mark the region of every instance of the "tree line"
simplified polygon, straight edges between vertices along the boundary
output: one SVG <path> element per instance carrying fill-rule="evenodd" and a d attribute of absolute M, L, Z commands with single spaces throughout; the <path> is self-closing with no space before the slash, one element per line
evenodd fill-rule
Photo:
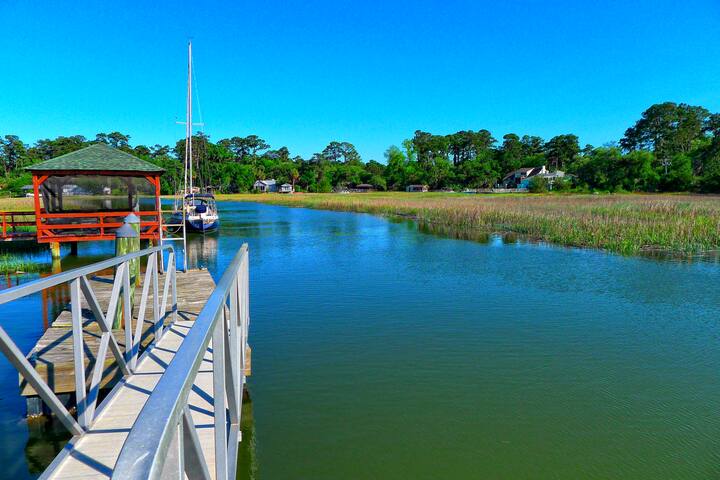
<path fill-rule="evenodd" d="M 409 184 L 427 184 L 433 189 L 491 188 L 498 185 L 505 175 L 519 168 L 545 165 L 550 170 L 561 170 L 570 174 L 565 181 L 558 181 L 553 188 L 559 190 L 641 191 L 645 192 L 676 191 L 720 192 L 720 116 L 702 107 L 666 102 L 649 107 L 619 141 L 599 146 L 586 145 L 582 148 L 576 135 L 564 134 L 545 140 L 537 136 L 510 133 L 497 140 L 488 130 L 466 130 L 447 135 L 439 135 L 419 130 L 409 139 L 387 149 L 384 164 L 375 160 L 364 161 L 351 143 L 332 141 L 321 151 L 307 158 L 291 154 L 287 147 L 273 148 L 257 135 L 231 137 L 212 142 L 209 136 L 199 132 L 193 136 L 193 160 L 198 185 L 212 185 L 220 193 L 250 192 L 256 179 L 273 178 L 282 183 L 290 183 L 299 191 L 324 192 L 370 183 L 377 190 L 403 190 Z M 25 144 L 17 135 L 5 135 L 0 138 L 0 165 L 3 175 L 0 181 L 3 191 L 15 194 L 32 181 L 24 167 L 100 142 L 122 150 L 163 167 L 162 188 L 164 194 L 173 193 L 182 187 L 185 140 L 179 140 L 173 145 L 131 145 L 129 135 L 113 132 L 97 134 L 93 140 L 77 135 L 38 140 L 32 145 Z"/>

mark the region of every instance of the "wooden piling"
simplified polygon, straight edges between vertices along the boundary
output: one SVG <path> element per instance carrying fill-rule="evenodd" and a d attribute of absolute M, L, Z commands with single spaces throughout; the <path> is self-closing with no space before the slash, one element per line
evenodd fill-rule
<path fill-rule="evenodd" d="M 140 218 L 133 213 L 131 213 L 125 217 L 124 222 L 130 225 L 136 233 L 138 235 L 131 240 L 130 252 L 135 252 L 140 250 Z M 130 261 L 130 277 L 133 293 L 134 291 L 134 287 L 140 285 L 140 258 Z"/>
<path fill-rule="evenodd" d="M 132 214 L 126 217 L 124 225 L 117 229 L 115 233 L 116 238 L 115 243 L 115 256 L 122 256 L 135 251 L 139 251 L 139 220 L 137 223 L 137 231 L 128 220 L 133 220 L 130 217 L 138 218 Z M 139 259 L 129 261 L 130 275 L 130 296 L 131 302 L 134 301 L 134 295 L 136 283 L 139 279 Z M 113 329 L 119 329 L 122 325 L 123 305 L 121 297 L 118 303 L 113 323 Z M 132 309 L 134 305 L 130 305 Z"/>

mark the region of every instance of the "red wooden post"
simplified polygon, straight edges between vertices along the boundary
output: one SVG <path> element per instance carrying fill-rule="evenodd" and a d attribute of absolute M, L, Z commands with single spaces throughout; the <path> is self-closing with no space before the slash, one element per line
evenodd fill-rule
<path fill-rule="evenodd" d="M 39 193 L 39 188 L 41 183 L 40 179 L 37 175 L 33 175 L 34 206 L 35 210 L 36 230 L 36 235 L 39 242 L 41 235 L 41 211 Z"/>

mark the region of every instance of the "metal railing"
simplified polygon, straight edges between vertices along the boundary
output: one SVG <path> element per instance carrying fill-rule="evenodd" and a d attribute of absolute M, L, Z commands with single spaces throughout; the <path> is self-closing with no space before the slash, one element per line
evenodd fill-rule
<path fill-rule="evenodd" d="M 236 473 L 242 399 L 245 380 L 245 358 L 249 321 L 249 263 L 248 248 L 245 243 L 235 256 L 184 339 L 180 347 L 148 399 L 127 438 L 113 471 L 112 479 L 135 480 L 173 478 L 209 479 L 211 467 L 215 472 L 215 479 L 222 480 L 235 478 Z M 212 351 L 214 438 L 214 465 L 209 465 L 204 456 L 188 404 L 190 393 L 209 347 Z"/>
<path fill-rule="evenodd" d="M 124 255 L 29 282 L 0 292 L 0 305 L 66 283 L 70 283 L 70 307 L 71 311 L 77 420 L 71 414 L 2 327 L 0 327 L 0 350 L 8 359 L 62 423 L 73 435 L 80 435 L 93 424 L 106 357 L 109 349 L 124 377 L 130 375 L 135 369 L 141 346 L 150 286 L 153 290 L 152 305 L 153 342 L 162 338 L 166 316 L 171 314 L 174 322 L 177 315 L 177 300 L 175 254 L 172 246 L 159 246 Z M 133 326 L 130 280 L 131 261 L 138 262 L 143 257 L 148 257 L 136 322 Z M 108 306 L 104 313 L 98 301 L 89 279 L 91 275 L 113 267 L 116 269 Z M 85 374 L 85 345 L 83 329 L 95 321 L 100 329 L 101 335 L 88 389 Z M 112 332 L 113 321 L 121 301 L 124 321 L 125 346 L 122 350 Z M 162 252 L 168 250 L 168 264 L 164 281 L 162 298 L 159 295 L 159 274 L 158 261 L 162 261 Z M 90 321 L 82 315 L 82 297 L 94 314 Z M 167 311 L 168 295 L 171 295 L 171 311 Z"/>

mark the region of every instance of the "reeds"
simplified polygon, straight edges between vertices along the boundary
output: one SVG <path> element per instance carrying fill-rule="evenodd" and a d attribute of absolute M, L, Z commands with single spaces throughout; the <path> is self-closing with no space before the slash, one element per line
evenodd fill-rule
<path fill-rule="evenodd" d="M 0 274 L 32 273 L 42 271 L 49 269 L 49 265 L 33 261 L 25 260 L 21 257 L 9 254 L 0 254 Z"/>
<path fill-rule="evenodd" d="M 636 194 L 614 195 L 511 195 L 499 196 L 483 195 L 382 193 L 378 194 L 306 194 L 285 196 L 281 195 L 230 195 L 222 198 L 305 207 L 413 217 L 423 224 L 436 226 L 447 232 L 454 230 L 454 235 L 461 235 L 465 231 L 493 233 L 517 233 L 533 239 L 561 245 L 598 248 L 626 254 L 654 251 L 673 253 L 697 253 L 717 250 L 720 245 L 720 197 L 695 195 L 660 195 Z"/>
<path fill-rule="evenodd" d="M 34 211 L 33 202 L 33 198 L 25 197 L 0 197 L 0 211 Z"/>

